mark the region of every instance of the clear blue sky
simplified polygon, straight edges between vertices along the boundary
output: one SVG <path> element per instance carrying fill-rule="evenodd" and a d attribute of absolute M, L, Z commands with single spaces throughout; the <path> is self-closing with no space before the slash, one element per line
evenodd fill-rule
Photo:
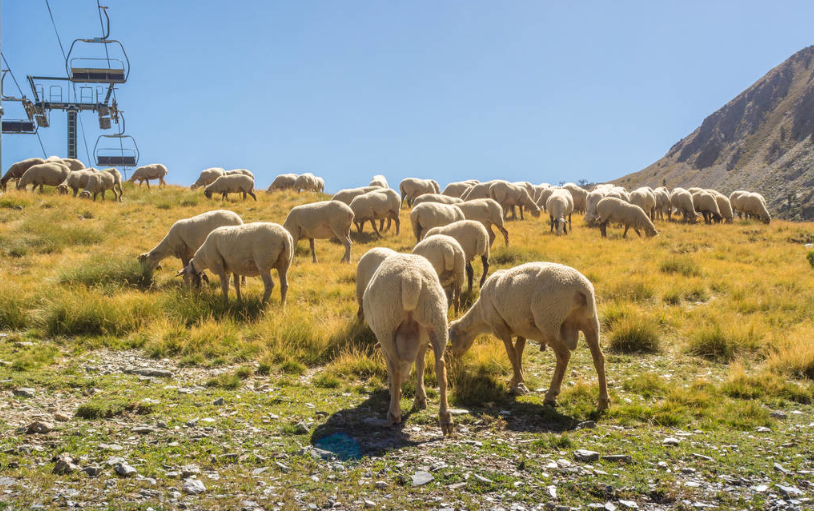
<path fill-rule="evenodd" d="M 105 0 L 111 16 L 112 37 L 124 42 L 132 63 L 131 79 L 117 91 L 129 132 L 137 137 L 143 163 L 162 162 L 169 166 L 169 182 L 189 185 L 205 167 L 248 168 L 256 174 L 259 188 L 265 188 L 277 173 L 310 171 L 325 178 L 328 191 L 366 184 L 373 174 L 384 173 L 393 187 L 405 176 L 433 177 L 444 183 L 465 178 L 527 180 L 535 183 L 585 179 L 603 181 L 640 169 L 656 160 L 707 116 L 793 53 L 813 43 L 814 1 L 557 2 L 456 0 L 370 1 L 221 1 Z M 64 73 L 64 64 L 43 0 L 2 1 L 2 47 L 23 90 L 30 96 L 24 75 Z M 67 47 L 74 38 L 100 35 L 95 0 L 50 0 L 59 33 Z M 3 136 L 3 168 L 24 157 L 43 155 L 35 136 Z M 65 113 L 53 113 L 51 128 L 40 130 L 48 154 L 66 155 Z M 94 113 L 82 114 L 90 151 L 100 133 Z M 7 119 L 23 116 L 19 104 L 4 103 Z M 6 94 L 18 94 L 9 76 L 5 82 Z M 87 160 L 80 136 L 79 158 Z"/>

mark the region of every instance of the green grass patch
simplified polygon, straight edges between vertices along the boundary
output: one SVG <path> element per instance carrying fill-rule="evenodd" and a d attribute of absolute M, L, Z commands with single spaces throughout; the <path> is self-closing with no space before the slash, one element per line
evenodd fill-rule
<path fill-rule="evenodd" d="M 693 260 L 687 257 L 672 257 L 660 262 L 659 269 L 662 273 L 673 274 L 679 274 L 685 277 L 693 277 L 702 275 L 699 265 Z"/>
<path fill-rule="evenodd" d="M 242 385 L 242 379 L 237 374 L 231 373 L 222 373 L 207 380 L 206 385 L 207 387 L 211 387 L 229 390 L 234 390 L 240 388 Z"/>
<path fill-rule="evenodd" d="M 67 285 L 80 284 L 90 287 L 132 287 L 142 289 L 147 289 L 153 285 L 153 273 L 151 269 L 142 264 L 135 257 L 112 257 L 108 255 L 98 255 L 87 259 L 59 273 L 58 279 L 61 284 Z"/>
<path fill-rule="evenodd" d="M 609 347 L 610 351 L 622 353 L 655 353 L 661 350 L 660 341 L 660 329 L 657 323 L 648 317 L 642 316 L 628 317 L 619 320 L 613 327 L 609 336 Z"/>

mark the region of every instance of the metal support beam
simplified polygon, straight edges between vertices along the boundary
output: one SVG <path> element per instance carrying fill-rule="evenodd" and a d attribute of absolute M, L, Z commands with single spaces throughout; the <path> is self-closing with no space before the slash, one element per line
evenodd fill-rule
<path fill-rule="evenodd" d="M 71 106 L 67 111 L 67 150 L 68 158 L 77 158 L 77 110 Z"/>

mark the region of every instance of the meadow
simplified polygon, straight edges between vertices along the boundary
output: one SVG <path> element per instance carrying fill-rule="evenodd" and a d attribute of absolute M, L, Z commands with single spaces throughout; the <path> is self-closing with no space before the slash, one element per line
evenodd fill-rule
<path fill-rule="evenodd" d="M 53 194 L 10 192 L 0 196 L 0 384 L 7 394 L 0 409 L 0 485 L 7 489 L 0 509 L 42 503 L 47 507 L 73 502 L 104 508 L 300 509 L 309 505 L 354 508 L 532 508 L 549 503 L 564 506 L 632 502 L 643 508 L 692 508 L 706 503 L 724 508 L 762 508 L 778 500 L 805 502 L 814 488 L 811 426 L 814 422 L 814 255 L 814 223 L 736 221 L 732 224 L 707 225 L 655 222 L 660 236 L 645 240 L 612 227 L 606 240 L 575 215 L 569 236 L 550 235 L 546 215 L 508 223 L 510 247 L 497 238 L 491 252 L 491 271 L 533 261 L 552 261 L 575 267 L 596 287 L 611 402 L 608 412 L 596 412 L 596 375 L 583 340 L 571 360 L 557 409 L 541 405 L 554 367 L 553 354 L 530 345 L 524 358 L 529 396 L 509 396 L 510 364 L 498 339 L 484 335 L 463 358 L 450 361 L 451 395 L 458 431 L 453 439 L 441 440 L 431 361 L 425 378 L 430 394 L 429 409 L 406 414 L 403 426 L 385 430 L 374 423 L 387 414 L 387 374 L 371 331 L 356 319 L 355 264 L 368 248 L 384 246 L 408 253 L 414 245 L 407 208 L 401 211 L 401 234 L 353 233 L 352 264 L 339 264 L 344 247 L 328 240 L 316 240 L 317 263 L 311 263 L 307 243 L 301 240 L 289 276 L 288 302 L 282 309 L 277 280 L 269 305 L 261 304 L 262 281 L 249 278 L 241 301 L 223 304 L 216 277 L 199 293 L 187 290 L 175 275 L 181 261 L 167 258 L 156 272 L 146 271 L 136 259 L 160 241 L 174 221 L 221 207 L 235 211 L 246 221 L 283 222 L 290 207 L 330 197 L 306 193 L 259 193 L 257 202 L 207 200 L 201 192 L 175 187 L 148 190 L 125 184 L 124 202 L 82 200 Z M 74 455 L 77 467 L 101 466 L 102 476 L 51 473 L 59 453 Z M 120 455 L 139 471 L 137 477 L 118 477 L 105 461 Z M 573 456 L 578 448 L 627 457 L 580 463 Z M 27 435 L 24 428 L 38 416 L 55 427 L 48 435 Z M 167 368 L 170 379 L 131 374 L 133 366 Z M 208 490 L 198 495 L 184 490 L 184 477 L 201 478 Z M 433 481 L 414 487 L 412 478 L 419 469 L 431 473 Z M 414 382 L 405 388 L 402 410 L 409 410 Z M 36 389 L 35 397 L 11 396 L 20 387 Z M 463 312 L 478 298 L 476 293 L 463 295 Z M 482 267 L 474 262 L 476 282 Z"/>

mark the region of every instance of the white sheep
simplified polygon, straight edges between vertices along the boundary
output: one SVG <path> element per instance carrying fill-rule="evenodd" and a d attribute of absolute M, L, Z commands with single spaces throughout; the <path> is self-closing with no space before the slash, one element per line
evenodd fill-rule
<path fill-rule="evenodd" d="M 515 394 L 526 394 L 522 364 L 522 357 L 527 339 L 538 341 L 543 349 L 550 345 L 556 357 L 556 365 L 551 384 L 544 397 L 544 404 L 555 405 L 572 351 L 577 348 L 580 330 L 584 335 L 591 353 L 599 384 L 598 408 L 603 411 L 609 404 L 603 354 L 600 345 L 600 328 L 596 306 L 594 288 L 590 281 L 574 268 L 554 263 L 534 262 L 495 272 L 482 287 L 479 298 L 464 316 L 450 324 L 449 336 L 454 356 L 461 356 L 470 348 L 478 335 L 488 332 L 502 340 L 513 369 L 510 387 Z M 517 337 L 513 345 L 512 337 Z"/>
<path fill-rule="evenodd" d="M 295 185 L 298 175 L 293 173 L 288 173 L 279 175 L 275 178 L 266 191 L 267 193 L 271 193 L 278 190 L 284 190 L 293 189 Z"/>
<path fill-rule="evenodd" d="M 474 270 L 472 266 L 472 262 L 476 256 L 480 256 L 482 262 L 483 272 L 480 279 L 479 286 L 482 286 L 488 274 L 489 266 L 490 249 L 488 233 L 483 225 L 479 222 L 471 220 L 464 220 L 440 227 L 436 227 L 427 231 L 423 236 L 427 237 L 439 234 L 447 235 L 456 239 L 463 249 L 467 263 L 466 269 L 468 284 L 468 292 L 472 292 L 474 274 Z"/>
<path fill-rule="evenodd" d="M 542 183 L 539 185 L 534 185 L 534 190 L 532 196 L 532 198 L 539 207 L 540 204 L 539 199 L 543 191 L 551 187 L 551 185 L 547 183 Z"/>
<path fill-rule="evenodd" d="M 371 279 L 381 263 L 385 258 L 398 253 L 391 249 L 383 247 L 376 247 L 365 253 L 360 259 L 357 265 L 356 288 L 356 294 L 358 306 L 357 316 L 360 320 L 364 320 L 363 299 L 364 293 Z"/>
<path fill-rule="evenodd" d="M 596 219 L 598 218 L 597 209 L 598 203 L 609 193 L 609 189 L 605 187 L 595 189 L 588 194 L 586 201 L 586 213 L 584 219 L 585 224 L 590 227 L 596 226 Z"/>
<path fill-rule="evenodd" d="M 211 232 L 189 262 L 177 275 L 192 278 L 198 283 L 202 272 L 208 269 L 219 276 L 224 302 L 228 302 L 229 274 L 233 275 L 237 299 L 241 301 L 240 276 L 260 276 L 264 284 L 263 303 L 267 302 L 271 294 L 274 284 L 271 275 L 272 268 L 277 270 L 281 291 L 281 305 L 285 305 L 288 287 L 287 272 L 292 262 L 294 253 L 294 244 L 288 231 L 278 224 L 263 222 L 257 222 L 242 225 L 218 227 Z"/>
<path fill-rule="evenodd" d="M 711 224 L 713 220 L 718 221 L 722 218 L 715 197 L 704 190 L 698 190 L 691 193 L 694 210 L 702 215 L 706 224 Z"/>
<path fill-rule="evenodd" d="M 458 205 L 464 201 L 462 199 L 441 194 L 428 193 L 421 195 L 412 201 L 412 206 L 414 207 L 419 204 L 428 202 L 432 202 L 446 204 L 454 204 Z"/>
<path fill-rule="evenodd" d="M 77 171 L 85 169 L 87 167 L 80 160 L 72 158 L 61 158 L 59 161 L 68 167 L 72 171 Z"/>
<path fill-rule="evenodd" d="M 159 180 L 159 187 L 163 185 L 166 186 L 166 183 L 164 179 L 168 172 L 167 167 L 162 164 L 155 163 L 139 167 L 135 170 L 128 180 L 128 182 L 138 182 L 140 187 L 142 183 L 146 183 L 148 189 L 150 189 L 150 180 Z"/>
<path fill-rule="evenodd" d="M 426 408 L 427 400 L 424 384 L 425 355 L 428 344 L 432 347 L 435 359 L 435 371 L 439 386 L 439 416 L 442 433 L 447 436 L 453 432 L 453 422 L 447 400 L 447 378 L 444 352 L 447 341 L 447 305 L 446 298 L 435 271 L 427 260 L 418 255 L 396 254 L 385 259 L 373 276 L 365 291 L 363 300 L 365 320 L 376 335 L 387 365 L 391 397 L 388 415 L 390 425 L 400 423 L 402 419 L 400 404 L 401 386 L 409 377 L 411 367 L 415 362 L 417 379 L 414 408 Z"/>
<path fill-rule="evenodd" d="M 730 203 L 733 210 L 733 213 L 737 213 L 739 218 L 742 218 L 743 213 L 740 207 L 740 198 L 746 195 L 751 192 L 743 190 L 738 190 L 731 193 L 729 197 Z"/>
<path fill-rule="evenodd" d="M 626 202 L 630 202 L 630 196 L 626 189 L 618 186 L 613 186 L 610 190 L 606 196 L 607 197 L 618 198 Z"/>
<path fill-rule="evenodd" d="M 17 190 L 26 190 L 28 185 L 33 185 L 32 191 L 38 187 L 42 194 L 44 190 L 44 185 L 52 186 L 56 187 L 63 182 L 71 171 L 68 167 L 61 163 L 53 162 L 49 162 L 32 166 L 22 175 L 17 184 Z"/>
<path fill-rule="evenodd" d="M 371 180 L 368 186 L 374 186 L 387 189 L 389 188 L 389 183 L 384 175 L 375 175 Z"/>
<path fill-rule="evenodd" d="M 462 198 L 463 194 L 471 187 L 479 183 L 479 180 L 465 180 L 467 181 L 462 181 L 450 183 L 445 187 L 441 193 L 443 195 L 449 196 L 451 197 Z"/>
<path fill-rule="evenodd" d="M 741 211 L 747 215 L 747 217 L 755 217 L 761 220 L 765 224 L 769 224 L 771 220 L 771 216 L 767 208 L 765 200 L 762 195 L 752 192 L 739 198 L 739 206 Z"/>
<path fill-rule="evenodd" d="M 465 201 L 486 198 L 490 198 L 489 191 L 492 185 L 495 181 L 491 181 L 481 182 L 473 185 L 464 191 L 460 198 Z"/>
<path fill-rule="evenodd" d="M 304 173 L 306 174 L 299 175 L 295 181 L 293 189 L 298 192 L 305 191 L 319 191 L 319 186 L 316 178 L 317 177 L 310 173 Z"/>
<path fill-rule="evenodd" d="M 370 222 L 375 233 L 381 237 L 379 230 L 376 225 L 376 220 L 378 220 L 383 224 L 384 220 L 394 220 L 396 225 L 396 235 L 399 235 L 400 225 L 399 210 L 400 212 L 399 197 L 395 191 L 390 190 L 395 194 L 395 199 L 387 193 L 382 193 L 387 189 L 377 188 L 378 189 L 355 197 L 350 203 L 350 207 L 354 214 L 354 221 L 360 234 L 363 233 L 364 223 L 368 221 Z"/>
<path fill-rule="evenodd" d="M 630 203 L 639 206 L 648 215 L 651 220 L 655 220 L 656 198 L 655 193 L 648 187 L 641 187 L 630 193 Z"/>
<path fill-rule="evenodd" d="M 195 189 L 199 187 L 203 187 L 207 186 L 212 183 L 217 179 L 225 174 L 226 171 L 223 168 L 216 167 L 212 168 L 208 168 L 202 171 L 201 172 L 197 181 L 190 186 L 190 189 Z"/>
<path fill-rule="evenodd" d="M 402 201 L 403 203 L 406 198 L 408 207 L 412 206 L 412 201 L 423 193 L 440 193 L 440 187 L 435 180 L 414 178 L 406 178 L 400 182 L 399 189 Z"/>
<path fill-rule="evenodd" d="M 228 174 L 218 178 L 204 189 L 204 195 L 210 200 L 213 194 L 221 194 L 224 201 L 227 198 L 229 193 L 242 193 L 244 201 L 249 194 L 256 202 L 257 198 L 254 192 L 254 178 L 243 174 L 236 174 L 228 175 Z"/>
<path fill-rule="evenodd" d="M 546 209 L 550 217 L 550 232 L 554 231 L 556 226 L 556 235 L 568 234 L 568 226 L 571 225 L 571 218 L 574 208 L 573 199 L 569 190 L 563 188 L 554 191 L 549 197 L 546 202 Z"/>
<path fill-rule="evenodd" d="M 6 190 L 8 181 L 13 179 L 17 182 L 28 169 L 35 165 L 44 164 L 46 160 L 39 158 L 29 158 L 15 163 L 11 165 L 6 173 L 0 179 L 0 188 L 4 193 Z"/>
<path fill-rule="evenodd" d="M 242 225 L 243 221 L 236 213 L 226 210 L 214 210 L 193 217 L 176 221 L 171 227 L 165 237 L 150 251 L 140 254 L 138 258 L 141 262 L 151 269 L 156 269 L 164 259 L 175 256 L 181 260 L 183 267 L 187 266 L 189 262 L 203 243 L 210 232 L 219 227 L 228 226 Z"/>
<path fill-rule="evenodd" d="M 668 215 L 669 219 L 672 220 L 672 209 L 682 213 L 685 222 L 696 223 L 697 219 L 697 215 L 693 205 L 692 196 L 688 190 L 679 187 L 672 190 L 670 200 L 671 209 Z"/>
<path fill-rule="evenodd" d="M 493 224 L 503 234 L 506 246 L 509 246 L 509 235 L 504 226 L 504 215 L 502 207 L 495 200 L 486 198 L 487 199 L 475 199 L 456 204 L 461 210 L 467 220 L 474 220 L 482 223 L 487 230 L 489 237 L 490 246 L 492 245 L 496 236 L 492 228 Z"/>
<path fill-rule="evenodd" d="M 225 175 L 243 175 L 251 177 L 254 181 L 255 177 L 254 174 L 250 171 L 247 169 L 234 169 L 226 171 L 225 170 Z"/>
<path fill-rule="evenodd" d="M 79 194 L 80 198 L 89 198 L 92 196 L 94 201 L 100 192 L 102 196 L 102 200 L 105 200 L 105 192 L 109 190 L 113 191 L 115 200 L 121 202 L 122 191 L 121 180 L 121 174 L 114 168 L 110 168 L 98 172 L 94 172 L 89 175 L 85 189 Z"/>
<path fill-rule="evenodd" d="M 413 232 L 417 242 L 422 239 L 427 230 L 465 219 L 463 212 L 455 205 L 449 205 L 437 203 L 423 203 L 413 208 L 410 215 L 410 219 Z"/>
<path fill-rule="evenodd" d="M 540 190 L 535 201 L 539 208 L 545 210 L 547 201 L 548 199 L 554 191 L 562 189 L 559 187 L 554 187 L 548 186 L 550 187 Z"/>
<path fill-rule="evenodd" d="M 350 231 L 354 218 L 354 214 L 350 207 L 342 202 L 332 200 L 300 205 L 291 209 L 283 225 L 291 234 L 295 247 L 300 239 L 308 239 L 313 263 L 317 262 L 314 246 L 314 239 L 325 239 L 338 238 L 345 248 L 345 253 L 340 262 L 350 262 L 350 257 L 352 242 L 350 236 Z"/>
<path fill-rule="evenodd" d="M 664 213 L 667 212 L 669 217 L 671 208 L 670 199 L 670 194 L 666 187 L 662 186 L 654 190 L 654 194 L 656 198 L 656 217 L 660 220 L 664 220 Z"/>
<path fill-rule="evenodd" d="M 732 223 L 734 217 L 732 207 L 729 200 L 726 196 L 719 192 L 710 188 L 707 192 L 713 195 L 716 201 L 722 220 L 726 223 Z"/>
<path fill-rule="evenodd" d="M 566 183 L 561 186 L 570 192 L 574 203 L 574 211 L 578 213 L 585 213 L 587 210 L 587 198 L 588 192 L 583 188 L 574 183 Z"/>
<path fill-rule="evenodd" d="M 656 236 L 658 234 L 652 222 L 646 213 L 640 207 L 635 205 L 614 197 L 606 197 L 599 202 L 597 206 L 597 211 L 598 215 L 597 222 L 600 228 L 602 237 L 607 237 L 607 226 L 609 222 L 624 224 L 625 228 L 623 236 L 624 238 L 631 227 L 641 238 L 641 233 L 638 229 L 643 229 L 648 237 Z"/>
<path fill-rule="evenodd" d="M 370 186 L 366 187 L 362 187 L 350 189 L 345 189 L 341 190 L 334 195 L 331 199 L 333 201 L 338 201 L 349 205 L 354 198 L 365 193 L 373 191 L 381 191 L 383 188 L 376 186 Z"/>
<path fill-rule="evenodd" d="M 455 314 L 459 312 L 461 294 L 465 279 L 466 261 L 463 249 L 455 238 L 441 234 L 426 237 L 414 247 L 412 254 L 423 256 L 431 263 L 437 274 L 440 282 L 445 291 L 448 303 L 454 307 Z"/>
<path fill-rule="evenodd" d="M 504 211 L 504 215 L 508 216 L 509 211 L 511 211 L 513 220 L 517 218 L 515 210 L 515 206 L 519 207 L 521 220 L 524 219 L 523 210 L 525 208 L 529 209 L 534 217 L 540 217 L 540 209 L 531 198 L 526 188 L 506 181 L 499 180 L 492 183 L 489 189 L 489 197 L 499 203 Z"/>
<path fill-rule="evenodd" d="M 86 189 L 90 175 L 96 172 L 96 169 L 92 168 L 79 171 L 70 172 L 63 182 L 58 185 L 57 188 L 58 192 L 62 195 L 67 194 L 69 190 L 73 190 L 73 197 L 76 197 L 80 189 Z"/>

